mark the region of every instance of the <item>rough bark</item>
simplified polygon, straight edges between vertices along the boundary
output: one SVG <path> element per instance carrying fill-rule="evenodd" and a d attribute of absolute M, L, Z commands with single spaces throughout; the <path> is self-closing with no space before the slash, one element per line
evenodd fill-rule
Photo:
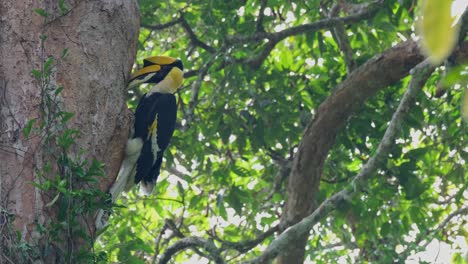
<path fill-rule="evenodd" d="M 134 61 L 139 25 L 137 1 L 119 0 L 94 1 L 90 0 L 74 1 L 65 1 L 69 10 L 65 12 L 58 7 L 58 1 L 48 0 L 5 0 L 0 2 L 0 168 L 2 227 L 6 212 L 15 216 L 12 228 L 20 231 L 21 239 L 32 245 L 38 245 L 43 235 L 37 232 L 37 223 L 45 225 L 54 215 L 54 211 L 43 208 L 49 196 L 38 191 L 30 182 L 41 182 L 37 173 L 47 161 L 46 148 L 39 137 L 24 138 L 22 130 L 30 119 L 35 118 L 41 119 L 41 90 L 31 71 L 39 68 L 43 60 L 50 56 L 59 58 L 64 49 L 68 49 L 68 55 L 58 63 L 53 78 L 65 88 L 59 96 L 65 111 L 76 113 L 69 125 L 81 132 L 77 140 L 77 149 L 85 149 L 84 158 L 91 160 L 95 158 L 105 164 L 106 177 L 98 186 L 105 191 L 116 176 L 128 132 L 130 118 L 124 100 L 125 84 Z M 84 221 L 83 230 L 94 238 L 94 221 Z M 49 258 L 35 260 L 41 262 L 60 259 L 59 252 L 48 252 Z M 47 18 L 37 15 L 35 9 L 42 9 L 48 14 Z M 4 227 L 2 231 L 1 250 L 5 245 Z M 40 36 L 47 36 L 42 48 Z M 7 260 L 0 257 L 0 263 Z M 42 257 L 47 252 L 41 252 Z"/>
<path fill-rule="evenodd" d="M 283 230 L 292 225 L 297 223 L 316 209 L 315 196 L 318 190 L 324 162 L 335 141 L 336 136 L 345 125 L 348 118 L 360 108 L 366 100 L 370 98 L 378 91 L 397 82 L 402 78 L 409 74 L 409 70 L 423 60 L 423 56 L 420 52 L 416 43 L 411 41 L 400 44 L 375 57 L 351 73 L 347 79 L 337 87 L 336 91 L 321 104 L 313 121 L 306 127 L 295 158 L 289 179 L 287 191 L 288 196 L 281 220 L 281 225 Z M 284 251 L 277 259 L 277 263 L 303 263 L 306 243 L 309 236 L 305 235 L 293 242 L 289 250 Z"/>

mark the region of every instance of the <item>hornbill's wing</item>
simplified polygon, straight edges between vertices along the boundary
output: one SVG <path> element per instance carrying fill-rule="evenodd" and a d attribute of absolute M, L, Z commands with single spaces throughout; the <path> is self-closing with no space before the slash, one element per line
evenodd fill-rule
<path fill-rule="evenodd" d="M 172 136 L 174 130 L 176 119 L 176 114 L 177 108 L 174 94 L 164 94 L 156 93 L 142 99 L 134 117 L 140 119 L 141 123 L 137 126 L 139 122 L 135 121 L 135 137 L 141 137 L 143 140 L 143 146 L 140 157 L 137 162 L 135 181 L 137 183 L 144 179 L 147 182 L 155 182 L 159 174 L 163 152 L 167 147 Z"/>

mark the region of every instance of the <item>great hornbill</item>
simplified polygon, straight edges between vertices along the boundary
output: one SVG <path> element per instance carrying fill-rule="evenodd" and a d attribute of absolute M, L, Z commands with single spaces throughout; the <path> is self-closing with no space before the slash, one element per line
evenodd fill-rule
<path fill-rule="evenodd" d="M 144 59 L 144 66 L 134 74 L 133 74 L 128 84 L 128 89 L 144 83 L 153 84 L 150 90 L 140 100 L 135 113 L 134 124 L 132 133 L 126 144 L 125 155 L 118 174 L 117 179 L 110 190 L 112 202 L 115 202 L 122 191 L 127 191 L 135 184 L 140 183 L 140 188 L 144 194 L 150 194 L 153 190 L 155 184 L 160 173 L 161 166 L 164 152 L 169 143 L 175 128 L 177 107 L 174 94 L 182 84 L 183 80 L 183 65 L 181 60 L 164 56 L 155 56 Z M 106 212 L 102 209 L 97 212 L 95 225 L 97 229 L 102 229 L 107 223 L 107 219 L 110 212 Z"/>
<path fill-rule="evenodd" d="M 127 141 L 125 153 L 125 157 L 121 165 L 116 181 L 110 190 L 112 196 L 112 200 L 115 201 L 120 193 L 124 190 L 128 191 L 134 184 L 140 183 L 140 188 L 144 194 L 151 194 L 160 172 L 164 152 L 169 143 L 175 128 L 177 107 L 174 94 L 182 84 L 183 80 L 183 64 L 180 60 L 164 56 L 157 56 L 146 58 L 142 69 L 138 70 L 131 78 L 128 85 L 129 89 L 144 83 L 154 84 L 148 92 L 140 100 L 135 112 L 134 126 L 131 138 Z"/>

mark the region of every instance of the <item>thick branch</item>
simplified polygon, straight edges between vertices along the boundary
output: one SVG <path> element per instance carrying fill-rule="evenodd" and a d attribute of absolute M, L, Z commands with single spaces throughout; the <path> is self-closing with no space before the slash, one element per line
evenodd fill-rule
<path fill-rule="evenodd" d="M 290 227 L 277 238 L 270 245 L 263 253 L 264 254 L 248 263 L 264 263 L 277 256 L 280 252 L 288 249 L 292 242 L 309 233 L 314 224 L 328 215 L 331 211 L 335 209 L 336 205 L 345 200 L 349 200 L 360 191 L 362 187 L 366 184 L 368 178 L 372 176 L 377 169 L 380 161 L 388 155 L 390 148 L 394 141 L 396 134 L 409 110 L 414 98 L 424 85 L 425 82 L 435 68 L 425 61 L 417 66 L 413 73 L 413 78 L 401 101 L 399 106 L 393 116 L 391 121 L 375 154 L 365 165 L 358 175 L 354 179 L 351 186 L 337 193 L 325 201 L 311 214 L 298 223 Z"/>
<path fill-rule="evenodd" d="M 173 255 L 180 251 L 185 249 L 194 247 L 203 249 L 207 251 L 214 262 L 218 264 L 222 264 L 225 263 L 223 259 L 220 254 L 219 250 L 212 241 L 197 237 L 187 237 L 179 240 L 167 248 L 167 250 L 162 254 L 160 259 L 159 264 L 165 264 L 169 262 Z"/>
<path fill-rule="evenodd" d="M 288 184 L 288 197 L 281 221 L 283 228 L 296 223 L 311 213 L 316 208 L 314 204 L 315 194 L 318 190 L 324 162 L 330 149 L 333 145 L 337 134 L 345 125 L 349 117 L 359 109 L 363 103 L 370 98 L 378 91 L 398 81 L 403 77 L 407 75 L 410 69 L 423 59 L 416 42 L 406 42 L 392 48 L 381 54 L 376 56 L 351 73 L 347 79 L 336 88 L 334 93 L 327 98 L 319 107 L 313 121 L 306 128 L 294 160 Z M 303 254 L 304 249 L 299 253 L 301 249 L 297 241 L 297 252 L 290 251 L 291 255 L 297 256 Z M 305 239 L 300 243 L 305 243 Z"/>

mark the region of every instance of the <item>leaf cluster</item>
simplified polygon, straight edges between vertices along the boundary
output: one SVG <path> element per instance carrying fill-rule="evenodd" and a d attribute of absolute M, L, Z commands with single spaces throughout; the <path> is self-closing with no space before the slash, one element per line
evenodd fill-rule
<path fill-rule="evenodd" d="M 140 0 L 141 22 L 138 57 L 139 61 L 148 56 L 165 55 L 181 58 L 187 70 L 185 84 L 178 94 L 179 111 L 177 128 L 166 156 L 156 194 L 143 199 L 133 191 L 119 201 L 124 206 L 116 209 L 109 228 L 101 237 L 100 247 L 109 254 L 109 261 L 132 263 L 156 262 L 165 249 L 180 238 L 191 236 L 209 237 L 221 249 L 224 259 L 235 263 L 257 256 L 272 240 L 271 236 L 242 253 L 222 242 L 240 243 L 254 239 L 279 223 L 287 193 L 287 181 L 292 161 L 305 129 L 316 116 L 316 109 L 349 74 L 339 45 L 330 28 L 290 36 L 270 47 L 272 40 L 261 37 L 264 32 L 276 32 L 327 18 L 332 1 L 171 1 L 159 2 Z M 370 261 L 384 263 L 400 259 L 402 255 L 424 250 L 424 239 L 435 239 L 452 244 L 456 236 L 468 237 L 463 227 L 466 217 L 447 226 L 440 232 L 435 229 L 450 213 L 466 204 L 467 179 L 466 125 L 461 122 L 460 108 L 461 96 L 458 77 L 442 99 L 435 96 L 438 84 L 445 77 L 441 68 L 429 80 L 412 108 L 388 157 L 368 186 L 356 199 L 343 202 L 332 216 L 322 220 L 312 231 L 307 248 L 307 258 L 317 263 Z M 326 161 L 317 199 L 319 203 L 346 187 L 375 151 L 410 79 L 405 78 L 396 84 L 381 91 L 368 102 L 359 102 L 363 106 L 337 136 L 335 144 Z M 385 1 L 370 19 L 344 25 L 357 66 L 398 43 L 410 39 L 413 33 L 414 16 L 414 1 Z M 173 256 L 176 263 L 210 257 L 204 250 L 192 250 Z M 128 106 L 133 109 L 148 86 L 129 92 Z M 252 65 L 252 60 L 261 58 L 261 65 Z M 354 4 L 365 4 L 365 1 L 348 1 Z"/>

